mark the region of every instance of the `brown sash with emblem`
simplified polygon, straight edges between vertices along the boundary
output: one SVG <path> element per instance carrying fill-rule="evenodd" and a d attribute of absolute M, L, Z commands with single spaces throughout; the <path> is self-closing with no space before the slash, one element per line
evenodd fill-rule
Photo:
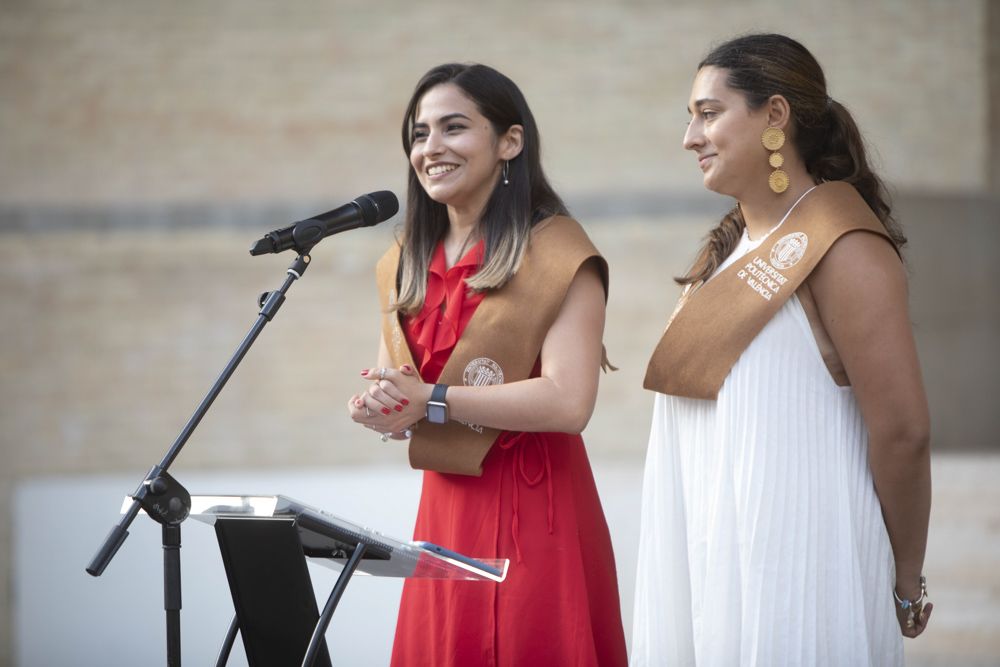
<path fill-rule="evenodd" d="M 853 186 L 844 182 L 830 182 L 819 185 L 798 202 L 780 227 L 757 249 L 749 252 L 690 294 L 669 323 L 648 365 L 644 387 L 664 394 L 714 400 L 730 370 L 746 348 L 813 270 L 834 242 L 847 232 L 862 230 L 888 237 L 883 226 Z"/>
<path fill-rule="evenodd" d="M 532 230 L 529 246 L 515 275 L 501 288 L 489 292 L 477 308 L 443 369 L 438 382 L 450 385 L 481 385 L 520 381 L 528 378 L 540 353 L 545 336 L 557 316 L 569 287 L 581 265 L 592 257 L 598 257 L 606 294 L 608 284 L 606 263 L 578 223 L 570 218 L 558 216 L 541 222 Z M 501 431 L 454 421 L 441 425 L 421 421 L 409 443 L 410 464 L 413 468 L 478 476 L 482 474 L 481 463 Z M 400 247 L 395 243 L 377 265 L 377 282 L 383 314 L 382 332 L 394 367 L 407 364 L 417 368 L 404 335 L 398 313 L 389 309 L 396 298 Z"/>

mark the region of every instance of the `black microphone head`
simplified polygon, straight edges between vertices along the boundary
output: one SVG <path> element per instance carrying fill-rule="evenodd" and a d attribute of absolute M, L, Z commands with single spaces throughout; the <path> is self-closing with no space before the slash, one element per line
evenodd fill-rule
<path fill-rule="evenodd" d="M 396 195 L 390 191 L 377 191 L 360 196 L 353 201 L 360 209 L 365 222 L 363 226 L 371 226 L 386 220 L 395 215 L 399 209 L 399 204 Z"/>

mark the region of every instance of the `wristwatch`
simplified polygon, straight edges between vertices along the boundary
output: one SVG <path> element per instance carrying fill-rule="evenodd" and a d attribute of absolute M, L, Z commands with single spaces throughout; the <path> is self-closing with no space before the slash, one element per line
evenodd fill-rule
<path fill-rule="evenodd" d="M 448 406 L 445 400 L 448 385 L 442 384 L 436 384 L 432 391 L 431 396 L 426 405 L 426 418 L 429 423 L 440 424 L 446 424 L 449 420 L 449 413 Z"/>

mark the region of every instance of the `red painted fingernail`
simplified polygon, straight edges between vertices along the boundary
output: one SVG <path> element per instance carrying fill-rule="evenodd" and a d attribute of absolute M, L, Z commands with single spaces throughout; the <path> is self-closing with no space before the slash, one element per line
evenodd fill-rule
<path fill-rule="evenodd" d="M 397 412 L 401 412 L 403 409 L 402 405 L 397 405 L 393 407 Z"/>
<path fill-rule="evenodd" d="M 364 369 L 361 371 L 361 375 L 363 376 L 367 374 L 369 369 Z"/>
<path fill-rule="evenodd" d="M 402 405 L 407 406 L 408 406 L 410 402 L 406 399 L 405 398 L 401 400 Z"/>
<path fill-rule="evenodd" d="M 383 407 L 381 410 L 383 414 L 387 415 L 391 414 L 391 411 L 387 408 Z"/>
<path fill-rule="evenodd" d="M 356 400 L 355 402 L 355 406 L 358 407 L 362 407 L 363 403 L 364 402 L 360 400 Z"/>
<path fill-rule="evenodd" d="M 405 364 L 400 368 L 405 371 L 412 371 L 412 367 L 407 364 Z"/>

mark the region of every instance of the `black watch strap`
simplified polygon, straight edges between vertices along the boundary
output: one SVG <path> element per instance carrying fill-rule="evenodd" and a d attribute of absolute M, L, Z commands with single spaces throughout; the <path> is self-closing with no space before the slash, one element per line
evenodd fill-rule
<path fill-rule="evenodd" d="M 437 403 L 446 403 L 446 393 L 448 389 L 448 385 L 444 384 L 435 384 L 430 397 L 430 401 Z"/>
<path fill-rule="evenodd" d="M 430 424 L 444 424 L 448 423 L 450 417 L 448 407 L 445 399 L 448 386 L 444 384 L 437 384 L 432 388 L 432 393 L 427 403 L 425 417 Z"/>

